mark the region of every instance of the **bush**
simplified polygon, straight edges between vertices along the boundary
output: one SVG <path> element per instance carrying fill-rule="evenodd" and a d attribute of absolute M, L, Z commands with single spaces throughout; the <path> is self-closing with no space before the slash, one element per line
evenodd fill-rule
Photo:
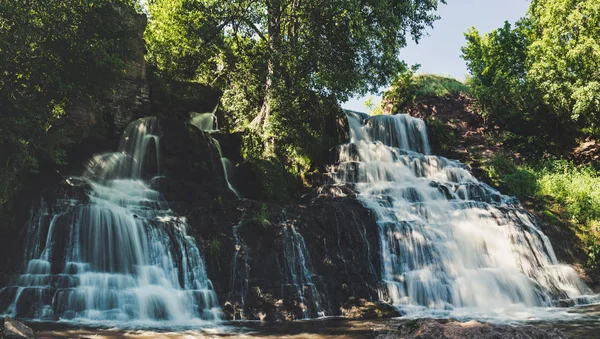
<path fill-rule="evenodd" d="M 509 194 L 519 197 L 531 197 L 535 196 L 538 190 L 538 185 L 536 176 L 531 170 L 527 169 L 518 169 L 514 172 L 506 175 L 504 179 Z"/>
<path fill-rule="evenodd" d="M 547 161 L 538 173 L 538 181 L 540 185 L 540 193 L 551 197 L 563 204 L 564 204 L 570 218 L 575 222 L 585 224 L 595 221 L 600 220 L 600 177 L 597 171 L 590 167 L 577 167 L 571 162 L 563 160 Z"/>
<path fill-rule="evenodd" d="M 428 129 L 430 137 L 430 142 L 434 150 L 439 150 L 443 154 L 447 154 L 451 150 L 458 145 L 461 139 L 456 130 L 439 120 L 428 117 L 426 120 L 427 129 Z"/>

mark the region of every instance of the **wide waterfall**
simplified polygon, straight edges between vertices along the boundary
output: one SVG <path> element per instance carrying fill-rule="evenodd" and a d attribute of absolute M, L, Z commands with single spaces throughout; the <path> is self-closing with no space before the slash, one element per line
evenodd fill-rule
<path fill-rule="evenodd" d="M 392 303 L 408 314 L 462 313 L 487 315 L 526 307 L 551 306 L 560 301 L 574 304 L 590 302 L 592 292 L 579 278 L 573 268 L 558 262 L 548 238 L 541 232 L 533 218 L 521 207 L 516 199 L 506 196 L 474 178 L 463 164 L 441 157 L 431 155 L 424 121 L 405 115 L 370 116 L 347 111 L 352 141 L 339 149 L 339 164 L 331 169 L 338 184 L 349 185 L 355 189 L 361 202 L 375 213 L 378 220 L 382 261 L 382 279 L 381 298 Z"/>
<path fill-rule="evenodd" d="M 67 179 L 61 194 L 56 199 L 42 200 L 42 206 L 33 217 L 30 225 L 24 272 L 11 285 L 0 290 L 0 300 L 11 300 L 0 309 L 3 314 L 24 318 L 93 322 L 104 324 L 119 323 L 170 324 L 219 320 L 221 315 L 216 295 L 206 273 L 203 260 L 194 239 L 187 234 L 187 224 L 185 218 L 175 216 L 159 193 L 152 189 L 152 179 L 160 174 L 159 143 L 159 127 L 155 118 L 144 118 L 131 123 L 124 132 L 117 152 L 95 156 L 90 162 L 84 175 Z"/>

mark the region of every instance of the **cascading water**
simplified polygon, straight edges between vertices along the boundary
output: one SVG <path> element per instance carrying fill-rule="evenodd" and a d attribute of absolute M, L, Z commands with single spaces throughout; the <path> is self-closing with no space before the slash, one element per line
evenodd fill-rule
<path fill-rule="evenodd" d="M 215 114 L 213 113 L 191 113 L 189 122 L 196 127 L 201 130 L 209 133 L 213 132 L 218 131 L 218 126 Z M 218 150 L 224 173 L 225 179 L 227 183 L 229 189 L 240 199 L 242 198 L 238 191 L 233 187 L 229 179 L 232 172 L 230 160 L 223 156 L 220 144 L 215 138 L 210 137 L 213 144 Z"/>
<path fill-rule="evenodd" d="M 382 285 L 381 298 L 391 302 L 406 312 L 412 314 L 461 311 L 471 314 L 492 314 L 514 308 L 549 306 L 559 299 L 570 299 L 578 303 L 589 302 L 591 292 L 570 266 L 559 264 L 548 239 L 539 229 L 530 215 L 520 207 L 515 199 L 503 195 L 487 185 L 476 180 L 460 162 L 428 154 L 430 150 L 424 121 L 405 115 L 372 116 L 347 112 L 351 135 L 351 143 L 339 147 L 339 164 L 332 168 L 332 174 L 337 183 L 354 187 L 361 202 L 375 212 L 379 227 L 382 262 Z"/>
<path fill-rule="evenodd" d="M 233 227 L 233 234 L 235 241 L 235 251 L 232 260 L 232 269 L 230 295 L 234 309 L 233 320 L 245 320 L 244 310 L 248 289 L 248 279 L 250 267 L 248 262 L 247 247 L 240 237 L 239 230 L 245 219 L 245 215 L 243 215 L 239 222 Z M 239 313 L 237 313 L 235 309 L 239 305 Z"/>
<path fill-rule="evenodd" d="M 320 292 L 313 281 L 313 270 L 304 239 L 294 226 L 286 223 L 283 226 L 281 235 L 282 239 L 282 245 L 283 271 L 285 283 L 282 287 L 282 294 L 291 300 L 300 300 L 303 312 L 303 318 L 308 319 L 326 316 Z"/>
<path fill-rule="evenodd" d="M 155 118 L 144 118 L 131 123 L 123 134 L 118 152 L 94 156 L 82 178 L 68 178 L 65 193 L 52 201 L 45 201 L 30 225 L 24 273 L 11 285 L 0 290 L 0 300 L 12 300 L 5 307 L 4 314 L 24 318 L 109 323 L 138 322 L 152 325 L 182 323 L 220 319 L 221 314 L 213 287 L 206 273 L 204 263 L 194 239 L 187 235 L 187 224 L 185 218 L 174 216 L 160 194 L 151 188 L 151 183 L 147 180 L 159 174 L 159 147 L 158 126 Z"/>

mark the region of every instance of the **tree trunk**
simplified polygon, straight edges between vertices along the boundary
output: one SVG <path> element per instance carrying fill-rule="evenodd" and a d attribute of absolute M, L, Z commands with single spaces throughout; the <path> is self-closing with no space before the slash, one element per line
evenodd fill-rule
<path fill-rule="evenodd" d="M 273 98 L 274 82 L 278 72 L 278 56 L 280 44 L 279 37 L 281 10 L 281 0 L 272 0 L 267 2 L 268 20 L 268 34 L 267 41 L 269 57 L 268 61 L 267 74 L 265 81 L 265 93 L 263 103 L 260 111 L 256 118 L 252 121 L 252 125 L 255 126 L 258 131 L 264 133 L 270 117 L 271 109 L 271 102 Z"/>

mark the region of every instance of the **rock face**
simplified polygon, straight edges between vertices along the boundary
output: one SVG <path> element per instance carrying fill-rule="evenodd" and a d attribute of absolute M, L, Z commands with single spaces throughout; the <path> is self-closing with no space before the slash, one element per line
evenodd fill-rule
<path fill-rule="evenodd" d="M 213 140 L 207 133 L 200 130 L 194 126 L 177 120 L 165 119 L 160 119 L 159 124 L 161 131 L 160 143 L 161 177 L 156 183 L 157 187 L 167 201 L 192 203 L 220 197 L 227 198 L 235 198 L 232 192 L 228 190 L 218 150 Z"/>
<path fill-rule="evenodd" d="M 354 198 L 315 194 L 291 204 L 263 203 L 249 200 L 237 201 L 208 201 L 191 206 L 187 204 L 176 205 L 187 218 L 204 250 L 208 273 L 212 280 L 226 315 L 234 319 L 269 320 L 292 320 L 321 315 L 342 315 L 341 307 L 353 297 L 371 300 L 378 300 L 379 266 L 376 226 L 373 216 Z M 362 314 L 358 311 L 347 316 L 369 317 L 368 310 Z M 295 284 L 292 275 L 302 276 Z M 302 263 L 303 267 L 296 267 L 294 263 Z M 290 249 L 289 244 L 298 244 Z M 390 314 L 389 309 L 382 313 Z"/>
<path fill-rule="evenodd" d="M 10 317 L 6 317 L 4 320 L 4 329 L 0 328 L 0 338 L 9 339 L 33 339 L 37 338 L 35 331 L 30 328 L 22 323 Z"/>
<path fill-rule="evenodd" d="M 476 321 L 462 322 L 447 320 L 423 319 L 417 320 L 407 320 L 400 323 L 397 332 L 378 336 L 378 339 L 408 338 L 431 339 L 456 339 L 461 338 L 484 339 L 488 338 L 501 339 L 505 338 L 510 339 L 561 339 L 566 338 L 564 334 L 555 329 L 547 331 L 533 326 L 524 326 L 496 325 L 481 323 Z"/>

